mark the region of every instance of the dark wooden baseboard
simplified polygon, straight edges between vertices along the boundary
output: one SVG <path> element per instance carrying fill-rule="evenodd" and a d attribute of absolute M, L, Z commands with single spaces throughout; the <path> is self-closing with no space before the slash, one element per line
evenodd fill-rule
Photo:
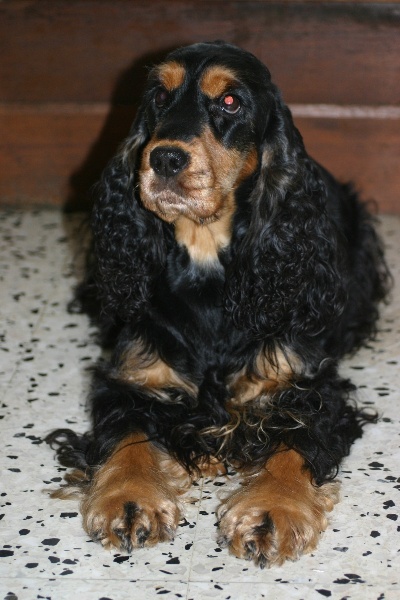
<path fill-rule="evenodd" d="M 56 0 L 3 0 L 0 7 L 0 203 L 17 206 L 49 204 L 81 208 L 88 207 L 88 191 L 128 130 L 141 94 L 146 73 L 145 67 L 159 60 L 170 48 L 197 41 L 223 38 L 253 52 L 268 65 L 287 102 L 293 107 L 296 122 L 312 155 L 343 180 L 354 180 L 366 198 L 375 198 L 382 212 L 400 212 L 400 171 L 397 166 L 400 152 L 400 4 L 380 2 L 318 2 L 308 1 L 270 2 L 266 0 Z"/>

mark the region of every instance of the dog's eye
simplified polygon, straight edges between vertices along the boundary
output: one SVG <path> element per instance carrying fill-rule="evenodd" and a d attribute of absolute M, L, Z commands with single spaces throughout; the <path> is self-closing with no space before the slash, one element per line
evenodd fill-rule
<path fill-rule="evenodd" d="M 169 99 L 169 95 L 168 91 L 164 88 L 160 88 L 156 93 L 154 99 L 156 106 L 159 108 L 163 107 L 168 101 Z"/>
<path fill-rule="evenodd" d="M 236 96 L 229 94 L 228 94 L 221 98 L 221 107 L 223 111 L 229 114 L 235 114 L 240 110 L 241 106 L 241 104 L 239 100 Z"/>

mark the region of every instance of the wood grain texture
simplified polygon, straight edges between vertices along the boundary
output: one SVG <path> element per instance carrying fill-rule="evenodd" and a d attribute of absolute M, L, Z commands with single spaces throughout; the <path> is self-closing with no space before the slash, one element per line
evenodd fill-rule
<path fill-rule="evenodd" d="M 90 205 L 89 190 L 129 129 L 134 113 L 130 107 L 115 107 L 110 110 L 106 105 L 67 105 L 51 105 L 47 110 L 40 110 L 30 107 L 16 108 L 12 111 L 0 107 L 0 160 L 2 167 L 0 174 L 0 197 L 4 203 L 19 206 L 38 204 L 64 205 L 76 209 L 86 209 Z M 295 121 L 303 135 L 308 152 L 343 181 L 353 180 L 366 198 L 375 198 L 381 212 L 400 213 L 400 182 L 398 165 L 400 142 L 400 119 L 363 118 L 296 117 Z"/>
<path fill-rule="evenodd" d="M 0 6 L 0 202 L 14 205 L 51 204 L 83 208 L 89 206 L 88 191 L 126 134 L 141 96 L 149 65 L 156 63 L 171 49 L 183 44 L 223 38 L 253 52 L 268 65 L 287 102 L 302 107 L 296 118 L 311 153 L 341 178 L 354 180 L 368 197 L 375 197 L 382 211 L 399 212 L 400 172 L 398 168 L 400 127 L 399 118 L 389 116 L 400 107 L 400 3 L 297 0 L 276 2 L 263 0 L 56 0 L 2 0 Z M 368 106 L 381 112 L 361 116 L 351 112 L 359 106 L 362 111 Z M 322 113 L 315 110 L 321 104 L 326 107 Z"/>
<path fill-rule="evenodd" d="M 70 206 L 77 209 L 87 209 L 90 203 L 90 188 L 98 179 L 108 160 L 113 156 L 122 140 L 128 133 L 135 111 L 130 107 L 110 108 L 104 105 L 60 105 L 47 106 L 0 107 L 0 163 L 3 167 L 0 171 L 0 199 L 3 204 L 22 206 L 51 204 L 61 206 Z"/>
<path fill-rule="evenodd" d="M 253 52 L 268 65 L 276 82 L 282 88 L 286 101 L 299 103 L 394 104 L 400 99 L 400 12 L 398 3 L 290 2 L 207 0 L 152 0 L 115 0 L 111 1 L 91 0 L 7 0 L 0 3 L 0 102 L 102 102 L 111 100 L 115 103 L 131 104 L 138 101 L 146 73 L 145 65 L 156 63 L 169 49 L 184 44 L 206 40 L 225 39 Z"/>
<path fill-rule="evenodd" d="M 375 201 L 380 212 L 400 214 L 400 179 L 398 171 L 400 152 L 400 120 L 345 118 L 296 118 L 295 122 L 302 133 L 308 152 L 342 181 L 352 181 L 365 199 Z"/>

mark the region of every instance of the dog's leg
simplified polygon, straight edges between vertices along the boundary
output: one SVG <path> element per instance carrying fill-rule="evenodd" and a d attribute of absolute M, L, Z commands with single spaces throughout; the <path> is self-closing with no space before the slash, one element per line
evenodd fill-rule
<path fill-rule="evenodd" d="M 114 547 L 129 553 L 133 548 L 173 539 L 180 516 L 179 495 L 189 483 L 187 474 L 178 464 L 153 446 L 143 434 L 133 434 L 123 440 L 108 459 L 97 471 L 81 504 L 84 528 L 93 539 L 101 542 L 104 547 L 110 548 Z"/>
<path fill-rule="evenodd" d="M 304 553 L 311 552 L 316 546 L 320 533 L 327 528 L 327 512 L 331 511 L 338 498 L 338 483 L 327 483 L 319 487 L 313 484 L 311 473 L 304 467 L 303 458 L 294 450 L 283 450 L 274 455 L 267 463 L 262 471 L 247 481 L 242 489 L 236 492 L 222 504 L 218 512 L 220 532 L 219 541 L 220 545 L 227 546 L 234 555 L 251 560 L 262 567 L 274 564 L 282 564 L 286 559 L 295 560 Z"/>

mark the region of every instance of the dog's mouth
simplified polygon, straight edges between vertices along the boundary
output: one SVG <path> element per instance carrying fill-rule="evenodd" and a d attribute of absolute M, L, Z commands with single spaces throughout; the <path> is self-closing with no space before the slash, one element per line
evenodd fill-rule
<path fill-rule="evenodd" d="M 249 151 L 244 154 L 236 150 L 228 149 L 216 140 L 210 129 L 205 129 L 200 136 L 189 142 L 183 142 L 175 140 L 160 140 L 153 138 L 147 145 L 143 152 L 139 174 L 139 185 L 141 198 L 143 205 L 164 220 L 171 223 L 175 222 L 180 216 L 184 216 L 199 224 L 216 221 L 224 211 L 225 204 L 237 187 L 238 183 L 253 172 L 257 164 L 257 155 L 255 151 Z"/>
<path fill-rule="evenodd" d="M 152 211 L 167 222 L 173 222 L 180 216 L 185 216 L 198 223 L 211 220 L 216 217 L 221 206 L 222 202 L 211 173 L 202 172 L 200 176 L 191 172 L 183 173 L 178 177 L 166 178 L 156 173 L 151 168 L 140 170 L 140 193 L 143 204 L 147 209 Z"/>
<path fill-rule="evenodd" d="M 182 145 L 162 144 L 150 144 L 143 153 L 139 179 L 140 193 L 144 206 L 168 222 L 173 222 L 180 216 L 185 216 L 198 223 L 215 218 L 223 202 L 224 191 L 217 180 L 201 145 L 194 143 L 182 150 Z"/>

